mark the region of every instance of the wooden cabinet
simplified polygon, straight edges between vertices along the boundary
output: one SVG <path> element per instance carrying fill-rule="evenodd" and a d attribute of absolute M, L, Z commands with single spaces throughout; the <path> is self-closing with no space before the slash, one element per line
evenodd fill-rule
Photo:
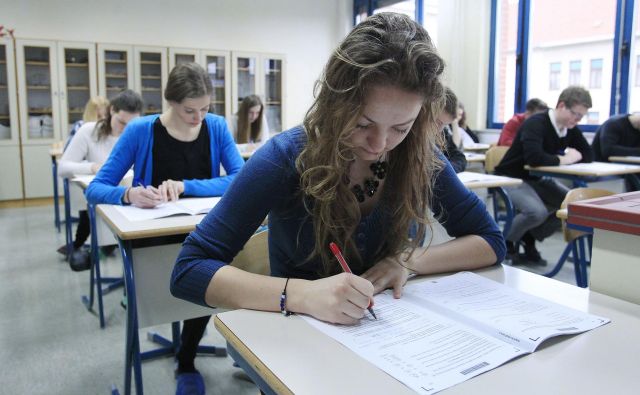
<path fill-rule="evenodd" d="M 210 112 L 220 115 L 226 118 L 230 116 L 231 112 L 231 81 L 230 70 L 231 66 L 230 55 L 229 51 L 219 51 L 198 49 L 178 48 L 169 48 L 169 71 L 174 67 L 179 64 L 190 62 L 198 62 L 208 72 L 213 86 L 213 92 L 211 100 Z"/>
<path fill-rule="evenodd" d="M 110 44 L 97 44 L 98 72 L 98 89 L 99 95 L 106 97 L 110 99 L 124 89 L 134 89 L 134 65 L 132 60 L 133 54 L 133 47 L 128 45 Z"/>
<path fill-rule="evenodd" d="M 232 94 L 232 112 L 236 113 L 244 97 L 251 94 L 256 94 L 260 96 L 265 106 L 265 112 L 271 133 L 276 133 L 282 131 L 282 125 L 284 117 L 285 100 L 284 91 L 285 60 L 283 55 L 256 53 L 232 52 L 232 73 L 233 77 Z"/>
<path fill-rule="evenodd" d="M 97 95 L 97 77 L 95 44 L 91 43 L 71 42 L 58 42 L 59 74 L 59 87 L 60 120 L 62 140 L 66 141 L 68 134 L 74 123 L 82 119 L 84 108 L 90 98 Z"/>
<path fill-rule="evenodd" d="M 22 172 L 20 156 L 18 112 L 15 62 L 13 41 L 8 39 L 0 39 L 0 177 L 2 181 L 0 185 L 0 200 L 23 199 L 22 182 Z"/>
<path fill-rule="evenodd" d="M 140 47 L 136 46 L 134 49 L 134 78 L 135 82 L 134 86 L 134 90 L 140 93 L 143 99 L 144 103 L 143 113 L 146 115 L 160 113 L 167 107 L 163 97 L 165 85 L 168 77 L 167 56 L 167 49 L 160 47 Z"/>

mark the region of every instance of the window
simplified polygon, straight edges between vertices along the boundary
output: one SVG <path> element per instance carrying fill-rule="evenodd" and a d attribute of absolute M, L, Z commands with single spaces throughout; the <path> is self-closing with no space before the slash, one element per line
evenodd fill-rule
<path fill-rule="evenodd" d="M 635 86 L 640 86 L 640 55 L 639 55 L 637 56 L 636 57 L 636 73 L 635 82 Z"/>
<path fill-rule="evenodd" d="M 619 43 L 628 42 L 634 57 L 640 53 L 640 22 L 631 30 L 630 23 L 633 18 L 639 22 L 638 12 L 640 0 L 568 0 L 561 2 L 545 0 L 492 0 L 492 18 L 490 66 L 488 102 L 488 127 L 501 128 L 506 120 L 498 109 L 507 106 L 511 100 L 514 108 L 504 108 L 506 113 L 523 112 L 526 100 L 538 97 L 553 106 L 562 90 L 573 83 L 592 88 L 593 111 L 602 115 L 602 122 L 612 112 L 625 108 L 622 102 L 630 100 L 623 90 L 629 72 L 636 72 L 635 66 L 627 73 L 624 69 L 624 64 L 629 65 L 629 60 L 620 60 L 621 66 L 615 67 L 619 59 L 624 59 L 624 51 L 619 47 Z M 506 48 L 510 48 L 513 58 L 506 58 Z M 640 111 L 640 90 L 639 88 L 636 108 Z M 594 131 L 594 127 L 585 127 L 584 131 Z M 583 66 L 589 69 L 582 73 Z M 640 62 L 637 70 L 640 76 Z M 612 78 L 617 74 L 621 78 Z M 557 16 L 564 16 L 560 21 Z"/>
<path fill-rule="evenodd" d="M 581 61 L 577 60 L 579 61 L 571 61 L 569 65 L 569 85 L 580 85 L 581 75 Z"/>
<path fill-rule="evenodd" d="M 557 62 L 553 62 L 555 63 L 550 63 L 549 74 L 549 90 L 556 90 L 560 89 L 560 81 L 561 67 L 561 63 Z"/>
<path fill-rule="evenodd" d="M 594 89 L 598 89 L 602 87 L 602 73 L 603 59 L 592 59 L 591 62 L 590 77 L 589 88 Z"/>
<path fill-rule="evenodd" d="M 597 125 L 600 123 L 599 116 L 599 112 L 595 111 L 589 111 L 587 114 L 587 124 L 592 125 Z"/>
<path fill-rule="evenodd" d="M 374 14 L 384 12 L 392 12 L 404 14 L 409 16 L 421 24 L 423 20 L 423 0 L 354 0 L 354 25 L 358 24 L 368 16 Z"/>

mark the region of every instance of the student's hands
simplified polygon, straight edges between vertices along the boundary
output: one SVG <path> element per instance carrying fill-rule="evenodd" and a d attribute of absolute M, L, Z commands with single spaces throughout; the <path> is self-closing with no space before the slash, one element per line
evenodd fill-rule
<path fill-rule="evenodd" d="M 577 150 L 573 148 L 566 148 L 564 154 L 559 156 L 561 166 L 562 165 L 571 164 L 579 162 L 582 158 L 582 154 Z"/>
<path fill-rule="evenodd" d="M 370 281 L 374 287 L 374 293 L 376 294 L 381 292 L 388 288 L 392 288 L 394 298 L 400 298 L 402 294 L 402 289 L 408 278 L 410 271 L 401 265 L 408 266 L 405 261 L 400 262 L 398 257 L 387 257 L 377 263 L 363 274 L 362 277 Z"/>
<path fill-rule="evenodd" d="M 159 184 L 158 190 L 162 198 L 166 201 L 176 201 L 179 199 L 179 195 L 184 192 L 184 182 L 180 181 L 169 180 L 164 181 L 160 186 Z"/>
<path fill-rule="evenodd" d="M 133 187 L 128 190 L 128 202 L 133 205 L 140 208 L 152 208 L 164 202 L 165 201 L 160 194 L 159 190 L 152 186 L 145 187 L 141 186 Z"/>
<path fill-rule="evenodd" d="M 287 292 L 293 297 L 297 294 L 304 299 L 304 307 L 302 312 L 309 314 L 318 319 L 328 322 L 349 325 L 355 324 L 364 316 L 373 294 L 373 285 L 367 279 L 348 273 L 342 273 L 330 277 L 312 281 L 303 289 L 298 290 L 293 288 Z"/>
<path fill-rule="evenodd" d="M 102 165 L 98 163 L 92 163 L 91 168 L 92 175 L 93 174 L 97 174 Z"/>

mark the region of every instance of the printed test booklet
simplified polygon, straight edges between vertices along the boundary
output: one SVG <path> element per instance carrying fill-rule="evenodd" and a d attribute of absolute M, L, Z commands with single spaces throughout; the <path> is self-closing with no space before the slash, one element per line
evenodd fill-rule
<path fill-rule="evenodd" d="M 114 206 L 119 212 L 131 221 L 139 221 L 167 217 L 177 215 L 191 215 L 206 214 L 220 201 L 221 197 L 210 197 L 208 198 L 190 198 L 180 199 L 174 202 L 169 202 L 161 204 L 153 208 L 140 208 L 133 206 Z"/>
<path fill-rule="evenodd" d="M 402 298 L 396 299 L 388 292 L 376 296 L 374 308 L 378 319 L 366 318 L 353 327 L 329 324 L 307 316 L 303 316 L 310 324 L 336 340 L 418 393 L 433 394 L 497 367 L 516 357 L 533 352 L 545 340 L 554 336 L 581 333 L 608 323 L 609 319 L 581 312 L 522 292 L 470 272 L 459 273 L 430 281 L 410 283 L 404 288 Z"/>

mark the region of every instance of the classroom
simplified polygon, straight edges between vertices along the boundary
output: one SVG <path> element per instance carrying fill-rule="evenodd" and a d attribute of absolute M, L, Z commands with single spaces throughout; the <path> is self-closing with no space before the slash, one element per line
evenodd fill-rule
<path fill-rule="evenodd" d="M 635 394 L 640 385 L 633 358 L 640 347 L 640 0 L 184 0 L 179 3 L 163 0 L 24 0 L 0 2 L 0 318 L 0 394 L 328 394 L 606 393 Z"/>

